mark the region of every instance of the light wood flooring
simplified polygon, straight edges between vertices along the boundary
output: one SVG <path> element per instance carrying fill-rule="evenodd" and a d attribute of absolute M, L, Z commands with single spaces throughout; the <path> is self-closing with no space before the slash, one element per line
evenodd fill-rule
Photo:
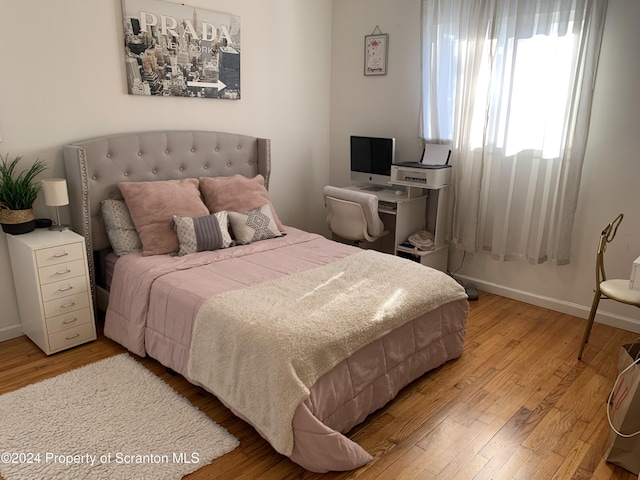
<path fill-rule="evenodd" d="M 605 408 L 607 396 L 615 378 L 619 346 L 637 340 L 638 335 L 596 323 L 582 362 L 576 359 L 585 320 L 486 293 L 480 291 L 480 300 L 471 302 L 465 349 L 461 357 L 425 375 L 407 387 L 385 408 L 372 415 L 348 435 L 374 456 L 374 460 L 357 471 L 319 475 L 307 472 L 276 452 L 245 423 L 234 416 L 212 396 L 176 375 L 172 376 L 158 363 L 150 359 L 141 359 L 142 363 L 241 440 L 239 448 L 185 478 L 191 479 L 421 479 L 523 479 L 619 479 L 636 480 L 636 476 L 603 460 L 609 438 Z M 25 337 L 0 343 L 0 394 L 124 351 L 122 347 L 101 336 L 97 341 L 47 357 Z"/>

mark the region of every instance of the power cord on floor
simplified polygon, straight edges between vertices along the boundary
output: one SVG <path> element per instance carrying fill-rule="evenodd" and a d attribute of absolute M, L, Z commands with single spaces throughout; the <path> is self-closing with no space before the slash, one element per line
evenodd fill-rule
<path fill-rule="evenodd" d="M 455 279 L 455 276 L 459 270 L 463 267 L 466 256 L 467 251 L 463 251 L 463 256 L 460 265 L 455 271 L 451 272 L 447 270 L 447 274 L 451 276 L 455 280 L 462 285 L 464 284 L 459 280 Z"/>
<path fill-rule="evenodd" d="M 455 276 L 459 270 L 463 267 L 467 252 L 463 250 L 463 256 L 460 265 L 457 269 L 452 272 L 447 270 L 447 274 L 451 276 L 454 280 L 464 287 L 469 300 L 478 300 L 479 296 L 479 292 L 477 287 L 475 284 L 471 283 L 464 284 L 461 280 L 455 278 Z"/>

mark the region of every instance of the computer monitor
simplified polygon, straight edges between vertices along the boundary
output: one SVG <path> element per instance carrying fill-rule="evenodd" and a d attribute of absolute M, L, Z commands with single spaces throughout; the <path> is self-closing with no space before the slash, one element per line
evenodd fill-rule
<path fill-rule="evenodd" d="M 395 154 L 395 138 L 389 138 L 371 137 L 361 136 L 350 136 L 350 175 L 352 181 L 357 182 L 374 185 L 385 186 L 389 185 L 391 177 L 391 166 L 394 162 Z"/>

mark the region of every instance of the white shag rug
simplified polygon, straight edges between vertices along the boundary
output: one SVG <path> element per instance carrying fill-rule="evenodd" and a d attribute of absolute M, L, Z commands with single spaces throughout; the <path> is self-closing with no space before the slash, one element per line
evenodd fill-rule
<path fill-rule="evenodd" d="M 234 449 L 239 443 L 237 439 L 188 402 L 159 378 L 125 353 L 105 359 L 0 396 L 0 473 L 5 480 L 76 479 L 178 479 L 210 463 L 214 459 Z"/>

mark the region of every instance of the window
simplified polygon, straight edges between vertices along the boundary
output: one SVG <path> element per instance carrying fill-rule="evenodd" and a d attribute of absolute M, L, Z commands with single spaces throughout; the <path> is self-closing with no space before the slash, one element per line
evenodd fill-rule
<path fill-rule="evenodd" d="M 423 137 L 427 140 L 447 140 L 453 144 L 454 184 L 454 220 L 452 236 L 455 245 L 469 251 L 485 250 L 501 260 L 524 259 L 537 264 L 551 259 L 558 263 L 569 263 L 571 231 L 588 128 L 592 86 L 607 0 L 423 0 Z"/>

